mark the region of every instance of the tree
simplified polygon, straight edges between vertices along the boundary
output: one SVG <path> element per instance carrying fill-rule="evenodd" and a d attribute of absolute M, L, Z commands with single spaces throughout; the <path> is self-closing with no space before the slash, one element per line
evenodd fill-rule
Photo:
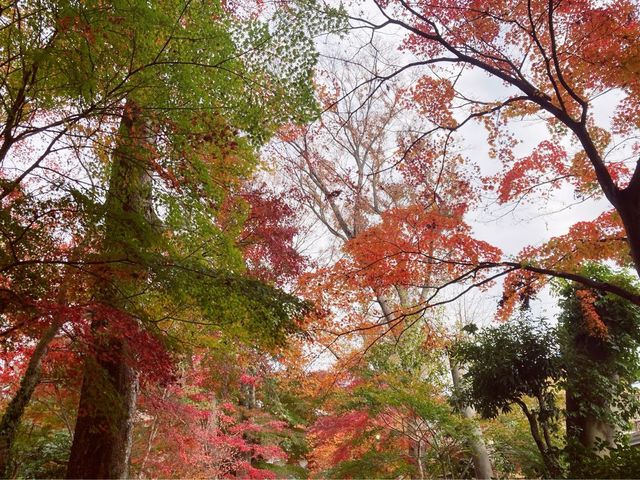
<path fill-rule="evenodd" d="M 259 282 L 241 278 L 242 258 L 234 244 L 238 222 L 227 223 L 228 233 L 221 228 L 219 210 L 228 191 L 249 175 L 255 163 L 254 150 L 286 120 L 303 121 L 315 112 L 308 79 L 315 57 L 309 37 L 323 26 L 310 15 L 315 6 L 306 3 L 266 12 L 261 22 L 240 4 L 180 5 L 173 2 L 139 2 L 29 3 L 14 2 L 2 11 L 4 108 L 1 159 L 18 160 L 14 153 L 43 139 L 47 142 L 38 155 L 17 163 L 17 174 L 6 179 L 3 198 L 10 198 L 27 184 L 33 194 L 62 196 L 80 214 L 68 223 L 88 228 L 77 235 L 93 247 L 85 251 L 50 250 L 37 260 L 20 251 L 8 255 L 4 272 L 34 275 L 42 265 L 70 265 L 76 274 L 75 285 L 89 285 L 77 328 L 92 324 L 84 333 L 86 369 L 68 475 L 113 478 L 126 475 L 128 431 L 135 401 L 136 377 L 145 353 L 162 351 L 163 331 L 154 317 L 152 299 L 189 279 L 205 288 L 215 283 L 232 298 L 253 296 L 239 322 L 246 325 L 262 314 L 264 338 L 275 344 L 294 328 L 292 320 L 300 311 L 301 302 Z M 206 301 L 201 291 L 170 297 L 188 311 L 197 304 L 209 322 L 225 324 L 229 312 L 211 312 L 220 305 L 220 297 Z M 25 235 L 13 227 L 19 217 L 9 204 L 5 218 L 20 239 Z M 77 231 L 58 223 L 54 238 L 58 242 Z M 294 35 L 285 34 L 295 19 L 308 18 Z M 74 167 L 69 173 L 55 162 L 63 157 Z M 86 448 L 96 448 L 103 458 L 86 455 Z M 281 53 L 294 50 L 300 54 L 288 58 Z M 135 350 L 135 337 L 142 341 Z"/>
<path fill-rule="evenodd" d="M 638 472 L 631 466 L 633 455 L 623 447 L 629 423 L 638 413 L 637 389 L 633 385 L 637 380 L 639 359 L 637 345 L 638 314 L 637 307 L 615 295 L 588 288 L 577 282 L 560 282 L 555 290 L 559 293 L 561 310 L 557 327 L 552 328 L 541 322 L 518 319 L 496 327 L 486 328 L 459 343 L 456 351 L 458 359 L 469 368 L 462 393 L 463 402 L 475 406 L 483 416 L 491 418 L 510 409 L 513 404 L 519 405 L 531 425 L 531 433 L 545 461 L 548 473 L 552 476 L 561 475 L 561 465 L 567 464 L 569 476 L 592 476 L 594 469 L 601 471 L 608 463 L 624 476 L 633 476 Z M 604 265 L 591 264 L 584 266 L 581 275 L 619 285 L 630 291 L 636 289 L 636 280 L 626 272 L 617 272 Z M 563 398 L 558 394 L 562 389 L 566 400 L 564 410 L 556 405 Z M 555 438 L 566 437 L 562 450 Z M 562 431 L 559 420 L 563 415 L 566 428 Z M 529 403 L 536 401 L 537 409 L 531 409 Z M 475 325 L 468 328 L 475 332 Z"/>
<path fill-rule="evenodd" d="M 340 382 L 341 388 L 335 390 L 323 404 L 322 413 L 310 429 L 314 464 L 315 469 L 330 477 L 347 478 L 357 475 L 365 475 L 376 478 L 395 478 L 400 474 L 422 479 L 435 477 L 454 478 L 469 476 L 473 473 L 472 451 L 468 448 L 467 440 L 472 434 L 472 423 L 457 415 L 443 393 L 443 368 L 435 361 L 439 355 L 438 351 L 424 349 L 419 327 L 406 332 L 407 337 L 401 346 L 380 342 L 372 347 L 365 360 L 353 366 Z M 416 370 L 421 370 L 421 374 L 416 376 Z"/>
<path fill-rule="evenodd" d="M 206 349 L 202 349 L 181 365 L 179 381 L 165 387 L 148 389 L 141 401 L 142 419 L 138 420 L 132 466 L 138 477 L 159 476 L 199 477 L 226 476 L 241 476 L 245 478 L 275 478 L 275 463 L 284 463 L 292 453 L 286 442 L 295 435 L 291 424 L 272 412 L 269 407 L 270 401 L 265 383 L 273 374 L 268 364 L 270 359 L 266 357 L 262 363 L 246 347 L 221 343 Z M 248 389 L 252 392 L 253 402 L 246 402 Z M 254 369 L 255 375 L 245 373 Z"/>
<path fill-rule="evenodd" d="M 531 434 L 543 459 L 547 474 L 554 478 L 560 477 L 562 472 L 559 456 L 560 449 L 554 441 L 554 434 L 558 427 L 559 410 L 556 404 L 555 391 L 563 373 L 555 332 L 543 324 L 525 320 L 513 320 L 505 324 L 479 331 L 470 339 L 459 344 L 456 349 L 456 357 L 468 370 L 465 376 L 468 381 L 463 390 L 461 401 L 468 405 L 473 405 L 484 418 L 494 418 L 502 412 L 508 412 L 515 404 L 521 409 L 529 422 Z M 533 399 L 536 406 L 532 409 L 527 403 L 527 398 Z"/>
<path fill-rule="evenodd" d="M 491 156 L 502 162 L 503 168 L 488 184 L 488 188 L 496 188 L 498 202 L 523 201 L 544 187 L 553 190 L 568 183 L 579 196 L 603 196 L 615 209 L 596 220 L 575 225 L 566 236 L 551 240 L 547 245 L 524 249 L 517 258 L 495 262 L 468 262 L 469 275 L 487 268 L 508 276 L 505 303 L 505 317 L 518 297 L 526 297 L 538 290 L 548 276 L 562 277 L 621 296 L 636 304 L 640 304 L 639 296 L 616 285 L 598 282 L 580 275 L 576 267 L 582 259 L 611 260 L 640 269 L 640 240 L 638 200 L 640 189 L 640 165 L 628 165 L 627 153 L 637 156 L 637 114 L 640 103 L 638 76 L 639 27 L 637 3 L 625 1 L 606 5 L 593 1 L 528 1 L 460 2 L 455 0 L 435 3 L 376 0 L 378 20 L 354 18 L 355 25 L 370 30 L 374 36 L 388 29 L 404 32 L 403 47 L 415 57 L 395 70 L 372 76 L 367 85 L 376 87 L 408 70 L 417 69 L 425 73 L 414 86 L 415 108 L 431 119 L 431 127 L 422 132 L 422 138 L 441 132 L 451 136 L 476 119 L 488 127 Z M 518 137 L 509 126 L 517 118 L 542 118 L 549 128 L 549 136 L 529 155 L 517 159 L 515 149 Z M 457 79 L 470 69 L 480 71 L 507 88 L 496 88 L 494 98 L 482 99 L 472 92 L 463 92 Z M 598 97 L 612 91 L 621 96 L 609 126 L 598 119 L 595 107 Z M 565 139 L 577 145 L 573 152 L 565 148 Z M 455 113 L 462 108 L 468 109 L 463 119 Z M 629 145 L 629 150 L 620 149 L 619 145 Z"/>
<path fill-rule="evenodd" d="M 287 130 L 280 136 L 285 143 L 274 148 L 274 156 L 288 165 L 286 172 L 299 202 L 317 218 L 325 232 L 331 235 L 340 258 L 306 276 L 304 283 L 306 295 L 325 310 L 324 319 L 311 325 L 318 337 L 338 358 L 344 353 L 344 362 L 352 361 L 353 342 L 362 342 L 365 354 L 376 341 L 394 342 L 400 352 L 406 331 L 415 326 L 426 335 L 435 334 L 437 314 L 424 315 L 424 305 L 438 305 L 439 282 L 446 283 L 464 272 L 465 267 L 455 264 L 470 259 L 485 261 L 497 258 L 497 251 L 485 243 L 474 240 L 464 217 L 477 195 L 470 187 L 469 173 L 458 168 L 458 163 L 442 163 L 441 142 L 420 142 L 412 132 L 423 125 L 406 107 L 411 100 L 402 81 L 389 83 L 386 89 L 364 88 L 341 98 L 342 92 L 350 92 L 368 71 L 385 74 L 384 54 L 372 49 L 362 71 L 336 63 L 320 74 L 319 95 L 327 109 L 316 124 Z M 479 470 L 475 473 L 482 478 L 491 476 L 490 463 L 485 450 L 479 447 L 474 452 Z M 426 365 L 407 364 L 403 366 L 417 377 Z M 416 144 L 409 157 L 401 158 L 405 145 L 412 142 Z M 452 261 L 446 267 L 436 261 L 441 254 Z M 414 444 L 409 451 L 418 463 L 417 448 Z M 339 351 L 343 341 L 348 352 Z M 399 172 L 394 168 L 400 163 Z"/>
<path fill-rule="evenodd" d="M 601 456 L 609 449 L 613 449 L 623 443 L 622 434 L 628 430 L 629 422 L 637 415 L 639 407 L 636 388 L 632 385 L 637 381 L 640 358 L 637 353 L 640 322 L 638 307 L 615 296 L 584 288 L 579 284 L 564 282 L 558 286 L 562 311 L 560 318 L 560 343 L 566 371 L 566 425 L 568 454 L 572 476 L 590 474 L 589 470 L 593 465 L 584 468 L 583 462 L 595 453 Z M 615 272 L 605 266 L 591 264 L 584 267 L 583 275 L 621 285 L 630 290 L 638 289 L 634 278 L 623 272 Z M 626 475 L 633 476 L 636 472 L 627 471 Z"/>

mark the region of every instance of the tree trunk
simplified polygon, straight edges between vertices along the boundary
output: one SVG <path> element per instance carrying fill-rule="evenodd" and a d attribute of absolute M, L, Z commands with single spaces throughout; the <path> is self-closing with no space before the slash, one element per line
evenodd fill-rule
<path fill-rule="evenodd" d="M 540 433 L 540 429 L 538 419 L 535 413 L 531 412 L 526 405 L 524 401 L 520 400 L 515 402 L 520 406 L 528 421 L 531 433 L 541 455 L 548 475 L 552 478 L 560 478 L 562 472 L 555 454 L 544 441 Z"/>
<path fill-rule="evenodd" d="M 587 415 L 581 414 L 580 403 L 577 399 L 575 393 L 572 389 L 567 389 L 566 396 L 566 404 L 567 414 L 566 425 L 569 441 L 575 441 L 588 451 L 596 451 L 598 442 L 603 441 L 610 446 L 614 445 L 615 433 L 615 429 L 612 425 L 601 420 L 592 415 Z"/>
<path fill-rule="evenodd" d="M 46 354 L 48 347 L 60 328 L 60 322 L 56 318 L 39 340 L 28 364 L 18 390 L 9 403 L 0 422 L 0 476 L 5 479 L 13 476 L 12 454 L 11 450 L 21 418 L 40 379 L 41 369 L 41 362 Z"/>
<path fill-rule="evenodd" d="M 634 185 L 634 188 L 630 190 L 628 189 L 623 190 L 618 193 L 619 200 L 614 205 L 620 216 L 624 226 L 631 255 L 637 273 L 640 277 L 640 194 L 638 191 L 638 185 Z"/>
<path fill-rule="evenodd" d="M 138 479 L 149 478 L 145 471 L 146 465 L 150 456 L 152 449 L 153 443 L 156 438 L 160 425 L 158 414 L 155 414 L 149 429 L 149 434 L 147 438 L 147 443 L 144 455 L 140 463 L 138 475 Z M 168 391 L 168 389 L 164 387 L 162 396 L 162 400 L 166 399 Z M 215 406 L 212 410 L 212 414 L 210 418 L 215 418 Z M 205 445 L 205 453 L 206 449 L 207 445 Z"/>
<path fill-rule="evenodd" d="M 423 463 L 422 458 L 422 441 L 418 441 L 417 444 L 416 449 L 417 457 L 416 455 L 419 475 L 420 480 L 424 480 L 425 479 L 425 475 Z"/>
<path fill-rule="evenodd" d="M 87 355 L 73 443 L 67 470 L 67 478 L 127 478 L 132 429 L 138 386 L 137 375 L 132 366 L 133 353 L 124 336 L 110 329 L 110 319 L 103 316 L 92 321 L 94 336 L 93 355 Z M 150 246 L 157 221 L 153 215 L 151 178 L 148 172 L 151 150 L 149 142 L 150 134 L 141 115 L 141 110 L 129 100 L 125 107 L 119 131 L 118 144 L 113 154 L 109 189 L 105 205 L 105 231 L 101 257 L 113 265 L 106 275 L 103 271 L 96 287 L 96 296 L 101 304 L 125 312 L 126 292 L 133 296 L 144 287 L 145 269 L 143 256 Z"/>
<path fill-rule="evenodd" d="M 472 437 L 467 441 L 471 450 L 474 467 L 475 478 L 480 479 L 491 479 L 493 474 L 490 457 L 482 436 L 482 432 L 477 424 L 473 422 L 473 426 Z M 459 392 L 461 387 L 461 375 L 460 368 L 450 356 L 449 359 L 450 367 L 454 390 L 455 392 Z M 475 413 L 472 407 L 459 405 L 460 412 L 464 418 L 473 421 Z"/>
<path fill-rule="evenodd" d="M 569 323 L 563 326 L 567 332 L 567 344 L 564 348 L 563 355 L 567 363 L 566 400 L 566 424 L 568 457 L 571 475 L 581 475 L 583 461 L 593 454 L 603 456 L 606 452 L 608 446 L 615 446 L 616 427 L 607 418 L 607 412 L 612 413 L 617 400 L 610 391 L 605 391 L 601 388 L 596 388 L 582 378 L 582 370 L 585 364 L 594 366 L 609 365 L 616 359 L 616 353 L 603 340 L 584 332 L 585 327 L 574 323 Z M 619 381 L 619 375 L 610 372 L 608 378 L 613 385 Z"/>
<path fill-rule="evenodd" d="M 99 347 L 102 352 L 109 351 L 109 357 L 100 359 L 86 359 L 80 403 L 66 478 L 127 478 L 130 452 L 131 447 L 133 418 L 137 394 L 137 375 L 129 365 L 127 347 L 124 341 L 109 339 L 108 343 Z"/>
<path fill-rule="evenodd" d="M 423 453 L 422 450 L 422 441 L 420 432 L 418 426 L 418 421 L 413 414 L 409 414 L 406 420 L 406 428 L 407 430 L 406 435 L 408 439 L 408 455 L 416 464 L 418 471 L 420 480 L 424 480 L 424 472 L 422 458 Z"/>

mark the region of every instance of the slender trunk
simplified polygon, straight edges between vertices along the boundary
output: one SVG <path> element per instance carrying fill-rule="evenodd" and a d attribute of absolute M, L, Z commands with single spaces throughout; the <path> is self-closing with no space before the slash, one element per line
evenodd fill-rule
<path fill-rule="evenodd" d="M 483 439 L 482 433 L 476 422 L 473 422 L 473 428 L 472 435 L 468 442 L 472 454 L 475 476 L 478 479 L 488 479 L 492 478 L 493 474 L 490 457 Z M 450 356 L 449 359 L 450 367 L 454 390 L 455 392 L 459 392 L 461 387 L 461 375 L 460 368 Z M 464 418 L 473 421 L 475 416 L 475 412 L 471 407 L 459 405 L 460 412 Z"/>
<path fill-rule="evenodd" d="M 150 455 L 152 449 L 153 443 L 156 437 L 159 428 L 157 415 L 155 416 L 150 427 L 146 446 L 144 455 L 142 461 L 141 459 L 138 475 L 139 479 L 147 478 L 145 472 L 146 465 Z"/>
<path fill-rule="evenodd" d="M 554 453 L 547 448 L 540 433 L 540 429 L 538 420 L 535 414 L 531 412 L 523 401 L 520 400 L 516 402 L 521 408 L 529 423 L 532 436 L 541 455 L 548 474 L 553 478 L 559 478 L 562 473 Z"/>
<path fill-rule="evenodd" d="M 425 474 L 422 459 L 422 441 L 419 440 L 417 443 L 417 462 L 420 480 L 424 480 L 425 478 Z"/>
<path fill-rule="evenodd" d="M 424 476 L 422 461 L 422 454 L 423 454 L 421 445 L 422 443 L 416 417 L 410 413 L 406 423 L 407 432 L 406 435 L 409 439 L 408 452 L 409 458 L 413 460 L 418 468 L 418 471 L 420 475 L 420 479 L 423 480 Z"/>
<path fill-rule="evenodd" d="M 138 389 L 138 377 L 132 366 L 133 352 L 123 335 L 110 330 L 110 319 L 103 314 L 93 318 L 92 327 L 94 334 L 93 355 L 87 356 L 73 442 L 67 470 L 67 478 L 127 478 L 131 447 L 132 428 Z M 111 262 L 116 262 L 124 258 L 125 262 L 111 264 L 116 265 L 106 276 L 103 271 L 96 287 L 96 296 L 100 303 L 115 310 L 124 311 L 126 291 L 132 296 L 144 286 L 145 270 L 143 256 L 151 244 L 153 230 L 156 223 L 153 215 L 151 193 L 151 179 L 148 173 L 151 149 L 148 140 L 149 133 L 139 108 L 128 100 L 121 122 L 117 146 L 113 153 L 111 177 L 105 207 L 106 215 L 102 257 Z"/>
<path fill-rule="evenodd" d="M 540 426 L 541 426 L 546 447 L 547 451 L 551 451 L 554 447 L 549 430 L 547 422 L 541 422 Z M 546 403 L 542 394 L 539 394 L 537 397 L 538 404 L 541 412 L 547 408 Z"/>
<path fill-rule="evenodd" d="M 13 476 L 12 454 L 11 450 L 21 418 L 40 379 L 42 360 L 46 354 L 49 345 L 59 330 L 61 325 L 57 318 L 45 332 L 38 342 L 30 359 L 18 390 L 9 403 L 0 421 L 0 477 L 5 478 Z"/>

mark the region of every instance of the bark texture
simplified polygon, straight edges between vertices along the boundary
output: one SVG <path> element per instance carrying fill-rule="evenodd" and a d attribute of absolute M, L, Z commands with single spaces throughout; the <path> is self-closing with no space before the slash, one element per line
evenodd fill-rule
<path fill-rule="evenodd" d="M 93 354 L 86 358 L 76 425 L 66 478 L 127 478 L 138 385 L 137 374 L 132 366 L 133 352 L 124 337 L 110 329 L 110 319 L 99 315 L 91 321 L 94 334 Z M 123 296 L 122 291 L 134 291 L 143 287 L 145 278 L 144 255 L 150 244 L 156 220 L 152 209 L 152 189 L 149 163 L 152 150 L 150 142 L 151 136 L 139 107 L 129 100 L 125 107 L 120 127 L 118 144 L 113 154 L 109 190 L 105 204 L 105 234 L 101 248 L 103 257 L 111 267 L 109 271 L 103 272 L 96 286 L 96 296 L 99 302 L 114 309 L 124 310 L 126 300 Z"/>
<path fill-rule="evenodd" d="M 575 475 L 582 473 L 581 464 L 585 457 L 593 454 L 602 456 L 606 453 L 607 447 L 615 447 L 616 427 L 607 418 L 607 413 L 613 413 L 612 406 L 616 400 L 613 396 L 603 396 L 601 389 L 594 389 L 594 385 L 583 381 L 579 376 L 581 370 L 574 367 L 568 371 L 568 375 L 566 391 L 566 421 L 567 441 L 569 454 L 570 474 Z M 587 358 L 596 364 L 605 364 L 611 362 L 610 353 L 598 339 L 583 334 L 574 336 L 568 340 L 572 342 L 573 356 Z M 613 385 L 620 380 L 616 374 L 609 378 Z M 600 393 L 594 395 L 594 390 Z"/>

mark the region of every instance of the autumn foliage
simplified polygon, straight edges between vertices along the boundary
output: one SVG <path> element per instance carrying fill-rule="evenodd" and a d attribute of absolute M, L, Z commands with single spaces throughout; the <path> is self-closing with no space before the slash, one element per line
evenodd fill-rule
<path fill-rule="evenodd" d="M 625 424 L 639 411 L 632 395 L 637 365 L 640 252 L 640 9 L 635 1 L 555 0 L 371 0 L 334 8 L 308 0 L 180 2 L 169 0 L 10 2 L 0 10 L 0 250 L 0 477 L 316 478 L 428 478 L 577 476 L 611 461 L 610 471 L 632 475 L 633 455 L 621 449 Z M 559 299 L 557 310 L 548 310 L 559 325 L 542 340 L 503 326 L 485 327 L 491 320 L 533 322 L 549 293 Z M 523 351 L 549 359 L 547 374 L 529 376 Z M 486 363 L 455 354 L 465 343 L 473 352 L 492 351 Z M 496 353 L 480 339 L 496 337 L 513 349 Z M 543 217 L 548 230 L 509 222 L 519 215 L 532 223 Z M 496 392 L 518 393 L 495 400 Z"/>

